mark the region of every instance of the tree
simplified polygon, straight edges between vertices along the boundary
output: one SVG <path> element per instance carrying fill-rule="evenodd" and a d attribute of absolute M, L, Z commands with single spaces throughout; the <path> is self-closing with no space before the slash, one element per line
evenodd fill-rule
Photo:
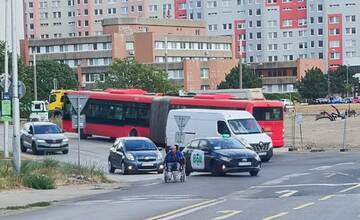
<path fill-rule="evenodd" d="M 247 66 L 243 64 L 242 66 L 243 74 L 243 88 L 261 88 L 262 86 L 262 80 L 253 73 Z M 239 84 L 239 66 L 235 66 L 237 67 L 232 68 L 229 74 L 226 75 L 225 80 L 221 82 L 218 86 L 218 89 L 235 89 L 240 87 Z"/>
<path fill-rule="evenodd" d="M 303 98 L 312 99 L 321 98 L 326 96 L 327 94 L 327 79 L 323 73 L 319 68 L 314 68 L 310 69 L 305 72 L 305 77 L 301 78 L 297 85 L 298 90 L 300 94 Z"/>
<path fill-rule="evenodd" d="M 97 82 L 97 87 L 102 89 L 111 88 L 136 88 L 145 90 L 151 92 L 155 92 L 168 93 L 177 92 L 178 88 L 169 81 L 165 72 L 152 65 L 140 64 L 136 63 L 133 59 L 125 59 L 121 60 L 117 59 L 109 68 L 110 68 L 105 78 L 105 82 Z"/>
<path fill-rule="evenodd" d="M 355 73 L 351 67 L 348 71 L 346 66 L 341 66 L 335 70 L 331 71 L 330 72 L 330 84 L 331 92 L 334 94 L 339 94 L 343 96 L 346 95 L 346 90 L 350 95 L 351 93 L 351 89 L 357 82 L 357 81 L 353 76 Z M 347 70 L 348 72 L 348 79 L 349 85 L 347 89 L 346 85 L 346 82 Z"/>

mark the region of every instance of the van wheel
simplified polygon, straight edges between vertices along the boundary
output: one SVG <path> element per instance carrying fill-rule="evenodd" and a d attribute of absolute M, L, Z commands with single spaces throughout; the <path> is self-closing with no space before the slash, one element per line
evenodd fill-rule
<path fill-rule="evenodd" d="M 129 136 L 134 137 L 138 136 L 137 130 L 136 129 L 132 129 L 129 134 Z"/>

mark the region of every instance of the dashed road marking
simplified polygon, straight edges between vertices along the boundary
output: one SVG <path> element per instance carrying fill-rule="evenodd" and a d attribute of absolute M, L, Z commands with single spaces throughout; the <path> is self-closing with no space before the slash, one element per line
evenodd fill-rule
<path fill-rule="evenodd" d="M 308 169 L 311 171 L 320 171 L 328 169 L 334 167 L 332 166 L 321 166 L 319 167 L 315 167 L 317 168 Z"/>
<path fill-rule="evenodd" d="M 145 184 L 142 186 L 151 186 L 156 185 L 161 183 L 148 183 L 150 184 Z"/>
<path fill-rule="evenodd" d="M 345 163 L 340 163 L 333 165 L 335 166 L 348 165 L 353 165 L 356 163 L 354 162 L 343 162 Z"/>
<path fill-rule="evenodd" d="M 302 209 L 313 205 L 316 203 L 312 202 L 309 202 L 311 203 L 307 203 L 294 208 L 292 209 L 297 210 Z"/>
<path fill-rule="evenodd" d="M 279 218 L 288 214 L 288 212 L 281 212 L 281 213 L 271 216 L 267 217 L 261 220 L 272 220 L 278 218 Z"/>
<path fill-rule="evenodd" d="M 335 196 L 336 195 L 329 195 L 325 196 L 319 199 L 319 201 L 324 201 L 329 199 Z"/>
<path fill-rule="evenodd" d="M 145 219 L 148 220 L 168 220 L 180 217 L 205 208 L 219 204 L 224 202 L 226 200 L 224 199 L 212 199 L 214 200 L 209 200 L 199 203 L 195 204 L 185 207 L 178 209 L 165 213 L 152 217 Z"/>
<path fill-rule="evenodd" d="M 226 219 L 241 213 L 243 211 L 239 210 L 221 210 L 223 211 L 219 211 L 216 213 L 223 214 L 225 215 L 219 216 L 218 217 L 211 219 L 214 220 L 221 220 Z"/>
<path fill-rule="evenodd" d="M 271 180 L 264 183 L 262 184 L 265 185 L 274 185 L 279 184 L 290 179 L 291 178 L 299 177 L 301 176 L 310 175 L 310 173 L 293 173 L 295 174 L 286 175 L 277 179 Z"/>
<path fill-rule="evenodd" d="M 284 198 L 289 197 L 293 195 L 299 191 L 297 190 L 285 190 L 276 192 L 278 194 L 282 194 L 284 195 L 280 195 L 279 198 Z M 283 194 L 284 193 L 286 194 Z"/>
<path fill-rule="evenodd" d="M 334 173 L 330 173 L 324 176 L 327 178 L 330 178 L 338 174 Z"/>
<path fill-rule="evenodd" d="M 286 185 L 282 185 L 264 186 L 265 185 L 254 186 L 250 187 L 250 189 L 265 188 L 283 188 L 300 187 L 306 187 L 323 186 L 333 187 L 340 186 L 351 186 L 360 184 L 360 183 L 343 183 L 337 184 L 319 183 L 315 184 L 315 183 L 313 184 L 300 184 Z"/>
<path fill-rule="evenodd" d="M 347 192 L 360 187 L 360 184 L 357 184 L 357 185 L 350 187 L 346 189 L 339 191 L 342 193 Z"/>

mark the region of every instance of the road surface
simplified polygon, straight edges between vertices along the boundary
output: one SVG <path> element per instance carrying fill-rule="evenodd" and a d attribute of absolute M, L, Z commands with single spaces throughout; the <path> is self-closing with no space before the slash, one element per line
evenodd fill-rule
<path fill-rule="evenodd" d="M 326 220 L 333 219 L 360 219 L 360 153 L 348 152 L 344 153 L 336 152 L 314 153 L 291 153 L 285 152 L 276 154 L 271 162 L 264 164 L 263 168 L 258 177 L 251 177 L 247 174 L 228 175 L 217 177 L 202 173 L 192 174 L 185 183 L 171 183 L 165 184 L 155 174 L 156 178 L 134 182 L 127 187 L 108 193 L 56 203 L 51 207 L 27 212 L 14 216 L 0 217 L 0 219 L 32 220 L 45 219 L 49 220 L 66 219 L 88 220 L 103 219 L 111 220 L 116 219 L 146 219 L 150 220 L 161 219 L 212 219 L 216 220 L 229 219 L 260 219 L 264 220 L 281 219 L 299 220 L 308 219 Z"/>

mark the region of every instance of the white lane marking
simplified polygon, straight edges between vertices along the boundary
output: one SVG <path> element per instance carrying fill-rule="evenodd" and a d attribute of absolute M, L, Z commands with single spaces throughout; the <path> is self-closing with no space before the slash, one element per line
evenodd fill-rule
<path fill-rule="evenodd" d="M 360 184 L 360 183 L 350 183 L 332 184 L 323 183 L 320 183 L 316 184 L 301 184 L 287 185 L 283 185 L 265 186 L 262 185 L 258 186 L 254 186 L 250 187 L 250 189 L 263 188 L 284 188 L 299 187 L 303 187 L 320 186 L 327 186 L 331 187 L 338 186 L 351 186 Z"/>
<path fill-rule="evenodd" d="M 149 184 L 145 184 L 142 186 L 151 186 L 156 185 L 161 183 L 151 183 Z"/>
<path fill-rule="evenodd" d="M 224 199 L 212 199 L 214 200 L 209 200 L 199 203 L 194 204 L 189 206 L 178 209 L 162 214 L 152 217 L 145 219 L 148 220 L 168 220 L 176 218 L 189 214 L 198 210 L 212 206 L 217 204 L 222 203 L 226 200 Z"/>
<path fill-rule="evenodd" d="M 332 166 L 321 166 L 319 167 L 315 167 L 317 168 L 308 169 L 311 171 L 320 171 L 328 169 L 334 167 Z"/>
<path fill-rule="evenodd" d="M 290 179 L 291 178 L 299 177 L 301 176 L 310 175 L 310 173 L 296 173 L 294 174 L 286 175 L 277 179 L 271 180 L 264 183 L 262 184 L 265 185 L 274 185 L 279 184 Z"/>
<path fill-rule="evenodd" d="M 261 220 L 271 220 L 284 216 L 288 214 L 288 212 L 281 212 L 281 213 L 271 216 L 267 217 Z"/>
<path fill-rule="evenodd" d="M 214 220 L 221 220 L 226 219 L 241 213 L 243 211 L 239 210 L 221 210 L 223 211 L 219 211 L 216 213 L 223 214 L 225 215 L 219 216 L 218 217 L 211 219 Z"/>
<path fill-rule="evenodd" d="M 330 173 L 324 176 L 327 178 L 330 178 L 338 174 L 336 173 Z"/>
<path fill-rule="evenodd" d="M 354 162 L 343 162 L 345 163 L 340 163 L 333 165 L 335 166 L 348 165 L 353 165 L 356 163 Z"/>
<path fill-rule="evenodd" d="M 282 194 L 284 195 L 280 195 L 279 198 L 284 198 L 289 197 L 293 195 L 299 191 L 297 190 L 281 190 L 283 191 L 279 191 L 275 192 L 278 194 Z"/>
<path fill-rule="evenodd" d="M 360 184 L 357 184 L 357 185 L 350 187 L 346 189 L 340 191 L 340 193 L 342 193 L 347 192 L 360 187 Z"/>
<path fill-rule="evenodd" d="M 104 203 L 108 203 L 114 201 L 112 200 L 91 200 L 89 201 L 80 201 L 75 203 L 75 205 L 90 205 Z"/>
<path fill-rule="evenodd" d="M 297 210 L 302 209 L 307 207 L 310 206 L 314 205 L 316 203 L 312 202 L 309 202 L 311 203 L 307 203 L 294 208 L 292 209 Z"/>
<path fill-rule="evenodd" d="M 319 201 L 324 201 L 329 199 L 335 196 L 336 195 L 329 195 L 325 196 L 319 199 Z"/>

